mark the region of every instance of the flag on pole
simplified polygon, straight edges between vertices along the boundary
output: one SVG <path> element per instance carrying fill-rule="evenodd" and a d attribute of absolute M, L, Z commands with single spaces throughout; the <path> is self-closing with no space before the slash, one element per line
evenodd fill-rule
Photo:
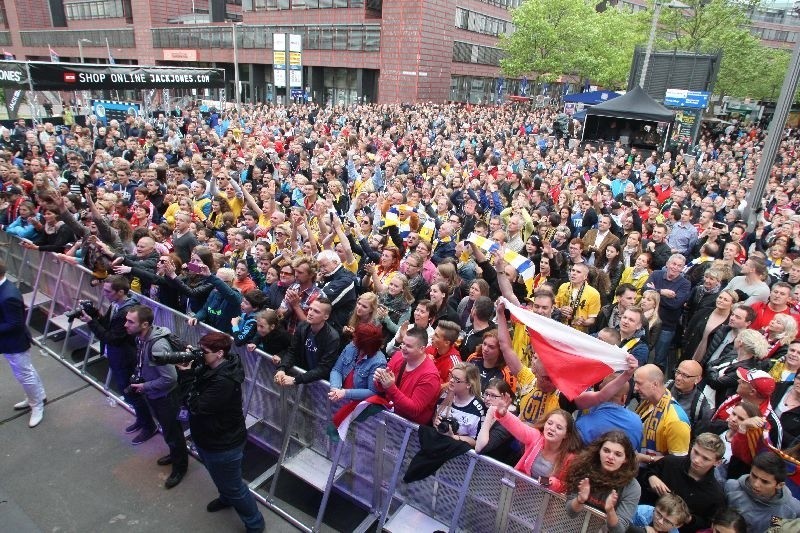
<path fill-rule="evenodd" d="M 518 271 L 526 286 L 529 294 L 533 291 L 533 281 L 536 273 L 535 266 L 532 261 L 517 253 L 509 249 L 506 249 L 503 257 L 505 261 L 511 265 Z M 473 243 L 486 252 L 491 254 L 499 250 L 500 246 L 494 241 L 476 234 L 472 233 L 465 240 Z"/>
<path fill-rule="evenodd" d="M 507 299 L 500 297 L 502 301 L 513 317 L 527 328 L 531 344 L 551 379 L 563 395 L 572 400 L 592 385 L 600 381 L 611 373 L 628 369 L 626 358 L 628 354 L 624 349 L 610 344 L 551 319 L 510 303 Z"/>
<path fill-rule="evenodd" d="M 111 52 L 111 50 L 109 44 L 108 38 L 105 39 L 107 49 L 108 61 L 108 63 L 112 65 L 115 64 L 115 60 Z"/>
<path fill-rule="evenodd" d="M 60 58 L 59 56 L 53 48 L 48 44 L 49 53 L 51 62 L 60 62 Z"/>
<path fill-rule="evenodd" d="M 4 60 L 15 60 L 15 55 L 3 49 L 2 51 Z"/>

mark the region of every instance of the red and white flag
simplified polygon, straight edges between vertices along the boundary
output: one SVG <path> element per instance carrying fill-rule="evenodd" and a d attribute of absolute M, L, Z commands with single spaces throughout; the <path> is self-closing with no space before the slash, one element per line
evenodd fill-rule
<path fill-rule="evenodd" d="M 513 317 L 528 328 L 531 344 L 551 379 L 561 393 L 571 400 L 591 386 L 600 381 L 612 372 L 628 370 L 628 365 L 626 361 L 627 352 L 621 348 L 607 343 L 549 318 L 537 314 L 510 303 L 504 298 L 500 298 Z"/>

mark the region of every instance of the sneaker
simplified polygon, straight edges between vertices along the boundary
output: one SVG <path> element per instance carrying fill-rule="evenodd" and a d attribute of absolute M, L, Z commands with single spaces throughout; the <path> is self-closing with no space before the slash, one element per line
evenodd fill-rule
<path fill-rule="evenodd" d="M 40 424 L 43 419 L 44 409 L 43 405 L 39 405 L 31 407 L 31 413 L 29 421 L 28 427 L 33 428 Z"/>
<path fill-rule="evenodd" d="M 170 454 L 160 457 L 157 461 L 157 465 L 161 466 L 165 466 L 173 464 L 172 463 L 172 458 Z"/>
<path fill-rule="evenodd" d="M 125 434 L 130 434 L 138 431 L 143 427 L 138 423 L 140 422 L 134 422 L 134 423 L 128 426 L 124 429 Z"/>
<path fill-rule="evenodd" d="M 220 498 L 216 498 L 207 504 L 206 508 L 207 512 L 213 513 L 231 507 L 231 505 L 227 503 L 223 503 Z"/>
<path fill-rule="evenodd" d="M 153 428 L 151 429 L 142 429 L 136 437 L 131 441 L 133 445 L 137 445 L 141 444 L 145 442 L 157 434 L 157 429 Z"/>
<path fill-rule="evenodd" d="M 164 485 L 166 489 L 170 489 L 178 485 L 182 480 L 186 473 L 185 471 L 176 471 L 178 472 L 173 471 L 169 477 L 166 480 Z"/>

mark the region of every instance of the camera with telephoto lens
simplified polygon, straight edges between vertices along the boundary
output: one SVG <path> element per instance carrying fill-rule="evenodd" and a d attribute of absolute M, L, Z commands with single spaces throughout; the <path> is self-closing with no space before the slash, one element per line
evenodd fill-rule
<path fill-rule="evenodd" d="M 130 376 L 129 381 L 130 384 L 139 384 L 144 383 L 145 380 L 137 373 L 135 373 Z M 128 395 L 137 393 L 130 385 L 124 389 L 123 393 Z"/>
<path fill-rule="evenodd" d="M 170 364 L 174 365 L 181 364 L 190 363 L 194 361 L 202 361 L 204 352 L 203 352 L 202 348 L 190 348 L 185 351 L 179 352 L 170 352 L 158 354 L 152 354 L 151 359 L 157 365 L 166 365 Z"/>
<path fill-rule="evenodd" d="M 439 423 L 436 428 L 439 433 L 446 434 L 451 431 L 454 434 L 456 434 L 459 428 L 459 422 L 455 418 L 447 416 L 448 417 L 441 417 Z"/>
<path fill-rule="evenodd" d="M 65 317 L 70 321 L 81 316 L 85 312 L 87 315 L 94 316 L 97 314 L 97 310 L 94 305 L 90 300 L 79 300 L 77 306 L 72 310 L 65 313 Z"/>

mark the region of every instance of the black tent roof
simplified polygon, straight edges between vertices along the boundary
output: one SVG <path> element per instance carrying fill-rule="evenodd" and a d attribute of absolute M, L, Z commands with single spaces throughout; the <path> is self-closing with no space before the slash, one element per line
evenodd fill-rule
<path fill-rule="evenodd" d="M 672 121 L 674 112 L 653 100 L 641 87 L 637 86 L 622 96 L 592 107 L 586 111 L 587 117 L 592 115 L 654 121 Z"/>

